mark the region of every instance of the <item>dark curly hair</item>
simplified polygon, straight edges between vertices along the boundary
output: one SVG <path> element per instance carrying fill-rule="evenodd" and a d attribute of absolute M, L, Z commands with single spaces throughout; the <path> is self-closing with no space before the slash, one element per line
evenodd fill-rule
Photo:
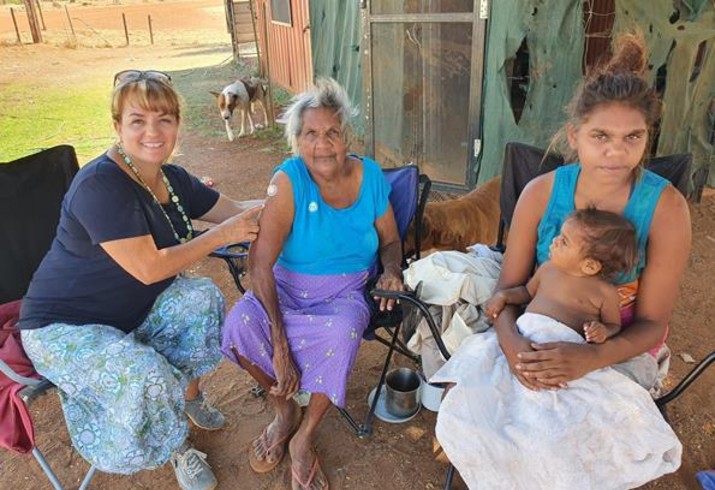
<path fill-rule="evenodd" d="M 598 261 L 601 265 L 600 276 L 610 280 L 620 273 L 628 273 L 636 266 L 639 256 L 635 227 L 628 219 L 616 213 L 599 210 L 592 207 L 575 211 L 568 216 L 566 220 L 573 220 L 584 232 L 584 257 Z"/>

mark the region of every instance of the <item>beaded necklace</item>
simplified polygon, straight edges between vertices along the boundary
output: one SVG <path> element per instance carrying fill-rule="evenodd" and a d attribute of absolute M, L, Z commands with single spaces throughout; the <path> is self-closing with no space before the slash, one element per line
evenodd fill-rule
<path fill-rule="evenodd" d="M 150 187 L 141 176 L 136 166 L 118 142 L 116 146 L 118 153 L 124 162 L 131 170 L 135 176 L 142 185 L 150 194 L 155 202 L 161 210 L 170 226 L 176 240 L 181 243 L 185 243 L 193 238 L 193 230 L 191 222 L 186 214 L 177 194 L 176 195 L 171 184 L 161 168 L 160 171 L 162 179 L 167 188 L 169 194 L 170 200 L 174 204 L 181 215 L 188 232 L 185 238 L 180 237 L 173 224 L 169 216 L 157 197 Z"/>

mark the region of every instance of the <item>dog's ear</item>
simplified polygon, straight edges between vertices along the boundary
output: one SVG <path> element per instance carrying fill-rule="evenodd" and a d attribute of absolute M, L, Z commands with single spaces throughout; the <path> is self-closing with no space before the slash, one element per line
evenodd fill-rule
<path fill-rule="evenodd" d="M 220 93 L 221 92 L 214 91 L 210 91 L 210 94 L 214 95 L 217 99 L 219 97 Z"/>

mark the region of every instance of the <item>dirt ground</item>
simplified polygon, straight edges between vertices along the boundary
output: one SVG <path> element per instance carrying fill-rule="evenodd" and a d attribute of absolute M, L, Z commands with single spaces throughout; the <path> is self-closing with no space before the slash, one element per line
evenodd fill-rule
<path fill-rule="evenodd" d="M 159 8 L 176 14 L 168 21 L 174 33 L 154 46 L 140 45 L 112 49 L 68 48 L 59 43 L 40 46 L 0 46 L 0 84 L 23 77 L 34 78 L 40 74 L 56 83 L 71 83 L 80 78 L 97 76 L 106 78 L 129 64 L 139 67 L 156 67 L 167 70 L 201 69 L 217 65 L 230 56 L 220 0 L 137 4 L 131 9 L 138 19 Z M 376 420 L 372 437 L 362 440 L 352 435 L 336 410 L 329 411 L 317 438 L 317 452 L 334 489 L 442 488 L 446 466 L 435 459 L 431 444 L 436 415 L 423 409 L 410 423 L 392 425 Z M 271 474 L 259 476 L 250 471 L 246 455 L 250 442 L 271 418 L 271 410 L 264 399 L 251 396 L 252 381 L 227 361 L 203 381 L 207 394 L 227 416 L 228 428 L 211 434 L 192 428 L 191 437 L 198 449 L 207 453 L 223 489 L 288 489 L 291 474 L 286 460 Z M 185 131 L 177 161 L 199 176 L 211 176 L 220 191 L 238 199 L 263 197 L 270 169 L 286 156 L 282 145 L 275 138 L 251 137 L 230 143 L 226 139 L 209 97 L 203 115 L 214 132 Z M 709 320 L 714 303 L 711 275 L 715 261 L 715 193 L 709 191 L 700 204 L 691 205 L 694 237 L 692 251 L 680 299 L 671 324 L 670 345 L 674 352 L 669 383 L 675 382 L 692 367 L 680 355 L 687 354 L 698 361 L 715 348 L 715 332 Z M 711 370 L 678 400 L 671 404 L 670 421 L 684 444 L 683 465 L 678 472 L 643 487 L 647 489 L 697 489 L 694 472 L 715 467 L 715 369 Z M 37 441 L 65 485 L 77 487 L 88 466 L 73 450 L 63 423 L 58 397 L 51 395 L 34 404 L 32 410 L 38 435 Z M 348 408 L 362 417 L 367 408 L 366 397 L 379 376 L 384 347 L 376 343 L 364 343 L 348 390 Z M 0 488 L 13 490 L 51 488 L 33 458 L 0 451 Z M 96 475 L 90 488 L 115 489 L 176 489 L 173 471 L 168 466 L 130 476 Z M 191 272 L 212 277 L 224 292 L 230 306 L 239 296 L 224 266 L 218 260 L 206 259 Z M 92 7 L 73 4 L 73 11 L 91 11 L 93 25 L 103 25 L 99 19 L 114 18 L 123 6 Z M 64 11 L 44 3 L 46 24 L 60 22 Z M 12 31 L 1 6 L 0 10 L 0 34 L 5 40 Z M 183 41 L 179 34 L 183 25 L 190 29 L 191 37 Z M 203 49 L 223 43 L 222 49 Z M 398 357 L 397 364 L 410 365 Z M 217 86 L 229 80 L 216 80 Z"/>

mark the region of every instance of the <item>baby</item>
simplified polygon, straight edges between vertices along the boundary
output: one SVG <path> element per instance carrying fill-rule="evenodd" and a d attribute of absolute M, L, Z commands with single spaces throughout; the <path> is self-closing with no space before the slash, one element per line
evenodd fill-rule
<path fill-rule="evenodd" d="M 601 343 L 619 332 L 621 328 L 618 291 L 610 282 L 620 273 L 629 271 L 635 266 L 638 256 L 635 229 L 627 219 L 615 213 L 589 208 L 572 212 L 563 224 L 559 235 L 554 238 L 550 247 L 550 260 L 541 265 L 525 286 L 499 290 L 486 302 L 485 311 L 490 318 L 495 319 L 507 304 L 522 305 L 528 303 L 526 312 L 541 314 L 554 319 L 572 328 L 583 335 L 587 342 Z"/>

